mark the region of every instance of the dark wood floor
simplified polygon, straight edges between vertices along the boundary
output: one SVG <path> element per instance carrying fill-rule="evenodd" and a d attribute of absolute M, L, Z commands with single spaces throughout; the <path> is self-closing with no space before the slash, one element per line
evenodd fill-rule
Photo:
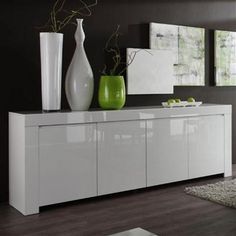
<path fill-rule="evenodd" d="M 0 204 L 0 236 L 5 236 L 12 235 L 16 236 L 27 235 L 42 236 L 46 235 L 65 236 L 103 236 L 137 227 L 140 227 L 162 236 L 224 236 L 236 236 L 236 209 L 226 207 L 188 195 L 183 192 L 185 186 L 196 185 L 223 180 L 221 176 L 212 177 L 162 186 L 148 189 L 113 195 L 112 196 L 96 198 L 43 208 L 40 214 L 26 217 L 23 216 L 13 208 L 6 203 Z M 236 165 L 234 165 L 234 176 L 236 176 Z"/>

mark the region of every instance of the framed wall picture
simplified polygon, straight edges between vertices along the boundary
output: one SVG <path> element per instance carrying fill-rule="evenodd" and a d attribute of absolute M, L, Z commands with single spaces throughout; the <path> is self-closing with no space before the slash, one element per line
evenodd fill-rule
<path fill-rule="evenodd" d="M 150 23 L 150 32 L 149 30 L 150 47 L 151 49 L 166 50 L 171 50 L 174 54 L 174 76 L 175 80 L 174 85 L 181 86 L 205 86 L 205 29 L 201 28 L 184 26 L 166 24 L 154 23 Z"/>
<path fill-rule="evenodd" d="M 215 74 L 215 82 L 216 86 L 236 86 L 236 32 L 234 32 L 217 30 L 214 32 L 215 42 Z"/>
<path fill-rule="evenodd" d="M 127 69 L 127 93 L 131 95 L 138 94 L 173 94 L 173 84 L 174 80 L 173 75 L 173 55 L 172 51 L 166 50 L 136 49 L 138 48 L 127 48 L 127 60 L 129 60 L 129 57 L 137 53 L 133 61 Z"/>

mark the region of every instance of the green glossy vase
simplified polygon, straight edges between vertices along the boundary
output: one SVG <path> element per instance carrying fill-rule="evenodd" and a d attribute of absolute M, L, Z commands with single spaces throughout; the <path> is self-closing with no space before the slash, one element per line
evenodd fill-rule
<path fill-rule="evenodd" d="M 125 85 L 123 76 L 101 76 L 99 84 L 98 99 L 100 107 L 104 109 L 120 109 L 125 105 L 126 97 Z"/>

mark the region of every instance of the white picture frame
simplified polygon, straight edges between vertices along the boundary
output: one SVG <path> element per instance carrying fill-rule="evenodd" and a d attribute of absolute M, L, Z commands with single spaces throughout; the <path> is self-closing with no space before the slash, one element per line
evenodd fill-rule
<path fill-rule="evenodd" d="M 214 33 L 214 52 L 215 80 L 215 85 L 218 86 L 236 86 L 236 32 L 227 31 L 219 30 L 215 30 Z"/>
<path fill-rule="evenodd" d="M 131 64 L 127 69 L 127 92 L 129 95 L 140 94 L 173 94 L 173 85 L 174 81 L 173 72 L 173 67 L 174 55 L 172 51 L 164 50 L 166 51 L 160 50 L 143 49 L 131 48 L 127 48 L 127 61 L 136 54 L 135 58 Z"/>
<path fill-rule="evenodd" d="M 205 86 L 205 29 L 203 28 L 183 26 L 166 24 L 156 23 L 151 22 L 150 25 L 149 35 L 150 45 L 150 49 L 167 50 L 171 50 L 174 54 L 174 76 L 175 80 L 174 85 L 179 86 Z"/>

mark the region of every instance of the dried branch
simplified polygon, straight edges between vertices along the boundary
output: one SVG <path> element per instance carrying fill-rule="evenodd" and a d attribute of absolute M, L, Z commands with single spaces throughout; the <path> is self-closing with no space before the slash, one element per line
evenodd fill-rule
<path fill-rule="evenodd" d="M 110 69 L 109 74 L 114 76 L 121 62 L 121 56 L 120 49 L 118 43 L 120 35 L 119 31 L 120 27 L 120 25 L 118 25 L 116 29 L 111 35 L 108 39 L 105 45 L 104 51 L 112 55 L 112 60 L 114 64 L 112 68 Z M 106 74 L 107 65 L 106 67 L 106 64 L 103 70 L 103 73 Z"/>
<path fill-rule="evenodd" d="M 133 51 L 128 55 L 127 56 L 128 58 L 127 62 L 122 63 L 126 65 L 125 66 L 118 74 L 118 75 L 122 75 L 133 62 L 138 52 L 139 52 L 143 49 L 139 49 L 141 50 Z"/>
<path fill-rule="evenodd" d="M 91 8 L 97 5 L 97 0 L 94 1 L 94 3 L 88 4 L 82 0 L 79 1 L 85 6 L 81 8 L 76 11 L 81 13 L 79 14 L 82 16 L 91 16 L 92 14 L 92 12 L 90 8 Z M 87 14 L 82 12 L 84 10 L 88 11 L 87 12 Z"/>
<path fill-rule="evenodd" d="M 136 56 L 136 54 L 142 50 L 144 50 L 146 49 L 140 49 L 132 52 L 128 55 L 127 56 L 127 60 L 126 62 L 122 61 L 122 59 L 120 49 L 118 44 L 119 38 L 121 34 L 119 32 L 120 26 L 118 25 L 116 29 L 111 35 L 106 42 L 104 50 L 108 53 L 111 54 L 111 57 L 113 64 L 112 68 L 110 69 L 108 74 L 113 75 L 122 75 L 133 62 Z M 104 65 L 104 67 L 102 71 L 102 74 L 106 75 L 107 73 L 107 65 Z M 121 67 L 120 71 L 117 70 Z M 151 53 L 146 50 L 148 53 L 152 54 Z"/>
<path fill-rule="evenodd" d="M 46 24 L 41 27 L 37 27 L 42 29 L 44 28 L 48 28 L 52 31 L 55 32 L 59 32 L 63 30 L 67 25 L 71 23 L 73 19 L 77 17 L 81 17 L 90 16 L 92 13 L 91 8 L 97 5 L 97 0 L 93 0 L 95 1 L 90 4 L 88 4 L 83 0 L 79 0 L 79 1 L 82 5 L 81 7 L 76 10 L 65 10 L 64 8 L 66 0 L 56 0 L 56 1 L 53 6 L 48 20 Z"/>
<path fill-rule="evenodd" d="M 133 62 L 136 56 L 139 52 L 144 50 L 145 51 L 151 55 L 153 56 L 153 54 L 147 50 L 145 49 L 139 49 L 135 51 L 133 51 L 128 55 L 126 56 L 128 57 L 126 62 L 122 62 L 120 63 L 126 66 L 118 73 L 118 75 L 122 75 Z"/>

